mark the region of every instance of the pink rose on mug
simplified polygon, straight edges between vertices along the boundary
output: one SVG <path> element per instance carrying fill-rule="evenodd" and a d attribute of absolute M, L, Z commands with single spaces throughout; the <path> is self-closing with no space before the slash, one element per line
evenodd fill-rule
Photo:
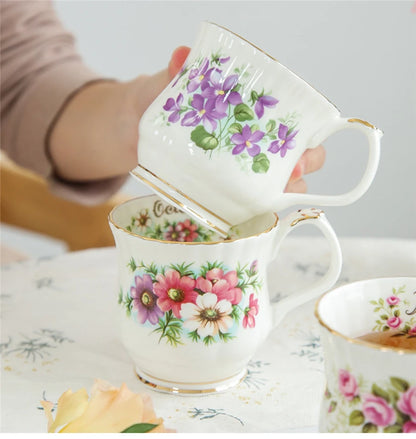
<path fill-rule="evenodd" d="M 399 317 L 393 316 L 387 319 L 386 323 L 389 327 L 394 329 L 399 327 L 401 325 L 402 321 L 403 320 Z"/>
<path fill-rule="evenodd" d="M 416 433 L 416 423 L 410 422 L 412 421 L 407 421 L 403 426 L 403 433 Z"/>
<path fill-rule="evenodd" d="M 355 377 L 346 370 L 341 369 L 339 372 L 339 380 L 338 378 L 339 385 L 339 389 L 342 394 L 346 399 L 350 401 L 359 394 L 358 384 L 357 383 Z"/>
<path fill-rule="evenodd" d="M 394 423 L 396 417 L 394 409 L 381 397 L 375 396 L 370 394 L 364 396 L 364 400 L 362 408 L 363 413 L 366 419 L 367 420 L 376 425 L 381 427 L 385 427 Z"/>
<path fill-rule="evenodd" d="M 397 404 L 398 409 L 403 413 L 410 416 L 411 421 L 416 424 L 416 386 L 414 386 L 402 394 Z"/>
<path fill-rule="evenodd" d="M 400 302 L 400 298 L 394 295 L 390 296 L 386 299 L 386 302 L 390 305 L 396 305 Z"/>

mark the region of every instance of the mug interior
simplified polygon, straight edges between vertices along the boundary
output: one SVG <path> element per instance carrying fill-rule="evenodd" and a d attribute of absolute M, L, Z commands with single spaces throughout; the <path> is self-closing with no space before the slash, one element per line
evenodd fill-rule
<path fill-rule="evenodd" d="M 268 232 L 276 226 L 278 219 L 277 215 L 270 213 L 253 218 L 243 224 L 231 228 L 229 236 L 225 238 L 200 224 L 187 213 L 166 202 L 156 195 L 151 195 L 132 199 L 115 207 L 109 215 L 109 220 L 112 225 L 125 232 L 146 239 L 169 242 L 196 243 L 202 242 L 209 243 L 228 242 Z"/>
<path fill-rule="evenodd" d="M 329 330 L 351 339 L 373 332 L 396 330 L 403 330 L 416 327 L 416 277 L 399 277 L 397 278 L 383 278 L 356 282 L 336 288 L 322 296 L 317 303 L 315 313 L 320 323 Z"/>

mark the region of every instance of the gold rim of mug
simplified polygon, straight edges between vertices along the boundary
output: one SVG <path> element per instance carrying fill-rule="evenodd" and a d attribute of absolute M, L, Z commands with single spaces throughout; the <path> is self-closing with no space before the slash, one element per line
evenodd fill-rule
<path fill-rule="evenodd" d="M 223 26 L 211 21 L 206 21 L 206 23 L 216 26 L 234 35 L 240 39 L 244 41 L 257 50 L 258 50 L 272 60 L 278 63 L 284 67 L 292 74 L 299 79 L 304 82 L 309 86 L 316 92 L 327 100 L 329 104 L 330 104 L 341 114 L 340 110 L 338 108 L 328 97 L 323 94 L 308 82 L 290 69 L 285 66 L 281 62 L 259 47 L 237 33 Z"/>
<path fill-rule="evenodd" d="M 279 219 L 278 215 L 273 212 L 275 219 L 272 225 L 266 229 L 256 234 L 251 235 L 233 239 L 226 239 L 218 241 L 189 242 L 169 241 L 152 238 L 148 237 L 132 232 L 121 226 L 116 223 L 113 217 L 115 211 L 125 205 L 134 201 L 142 200 L 148 198 L 154 198 L 159 199 L 163 201 L 161 198 L 154 194 L 150 194 L 145 196 L 133 198 L 115 206 L 110 212 L 108 217 L 108 221 L 117 229 L 122 231 L 127 234 L 143 239 L 143 240 L 157 242 L 165 244 L 195 245 L 211 245 L 229 243 L 247 239 L 269 233 L 272 230 L 278 225 Z M 182 212 L 185 214 L 187 212 Z"/>
<path fill-rule="evenodd" d="M 177 386 L 172 386 L 157 384 L 140 375 L 138 371 L 134 369 L 134 372 L 137 378 L 144 384 L 156 390 L 166 393 L 188 395 L 197 395 L 218 393 L 236 386 L 242 382 L 247 377 L 247 368 L 242 372 L 219 382 L 215 381 L 204 383 L 205 382 L 197 383 L 177 383 Z M 185 384 L 188 385 L 196 385 L 217 384 L 217 386 L 215 387 L 203 389 L 191 389 L 181 388 L 180 386 Z M 155 379 L 155 381 L 165 381 L 147 374 L 150 379 Z M 235 378 L 236 382 L 232 382 L 233 378 Z M 171 382 L 166 381 L 167 383 Z"/>
<path fill-rule="evenodd" d="M 356 284 L 361 283 L 377 280 L 399 279 L 402 278 L 412 279 L 416 280 L 416 277 L 408 276 L 399 276 L 395 277 L 384 277 L 363 279 L 333 288 L 325 293 L 316 301 L 315 305 L 314 314 L 318 321 L 320 325 L 332 334 L 341 338 L 349 342 L 350 343 L 359 345 L 381 351 L 386 352 L 394 352 L 402 355 L 407 354 L 415 354 L 416 356 L 416 351 L 411 349 L 392 347 L 382 346 L 378 344 L 369 342 L 348 336 L 332 328 L 327 324 L 324 321 L 320 314 L 318 309 L 321 302 L 326 296 L 339 289 Z"/>

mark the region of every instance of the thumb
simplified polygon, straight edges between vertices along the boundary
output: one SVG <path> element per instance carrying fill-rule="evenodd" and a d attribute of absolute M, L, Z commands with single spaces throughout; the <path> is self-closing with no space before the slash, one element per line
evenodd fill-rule
<path fill-rule="evenodd" d="M 179 46 L 181 47 L 176 48 L 172 54 L 171 59 L 168 66 L 168 73 L 171 80 L 178 72 L 179 72 L 185 61 L 188 56 L 191 49 L 189 47 L 183 46 Z"/>

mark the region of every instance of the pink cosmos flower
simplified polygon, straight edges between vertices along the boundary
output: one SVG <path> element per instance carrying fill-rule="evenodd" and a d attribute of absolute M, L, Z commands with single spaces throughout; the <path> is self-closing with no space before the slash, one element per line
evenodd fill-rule
<path fill-rule="evenodd" d="M 400 302 L 400 298 L 394 295 L 390 296 L 386 299 L 386 302 L 390 305 L 396 305 Z"/>
<path fill-rule="evenodd" d="M 176 318 L 181 318 L 180 312 L 182 304 L 190 302 L 194 304 L 199 294 L 194 290 L 195 284 L 195 280 L 187 276 L 181 277 L 179 273 L 175 270 L 168 270 L 165 275 L 159 274 L 155 277 L 157 282 L 153 284 L 154 292 L 158 297 L 157 304 L 161 310 L 165 312 L 171 310 Z"/>
<path fill-rule="evenodd" d="M 413 386 L 404 393 L 401 396 L 397 404 L 398 409 L 403 413 L 409 415 L 412 422 L 416 424 L 416 386 Z"/>
<path fill-rule="evenodd" d="M 258 314 L 259 310 L 258 303 L 258 299 L 254 299 L 254 294 L 251 294 L 249 298 L 249 305 L 244 311 L 245 316 L 244 314 L 243 323 L 242 321 L 243 328 L 247 328 L 247 326 L 251 328 L 255 328 L 255 316 Z"/>
<path fill-rule="evenodd" d="M 338 379 L 339 389 L 343 396 L 349 401 L 359 394 L 359 389 L 355 377 L 346 370 L 340 369 L 339 371 L 339 375 Z"/>
<path fill-rule="evenodd" d="M 186 239 L 186 235 L 182 228 L 182 226 L 180 223 L 176 225 L 175 226 L 171 225 L 167 227 L 166 231 L 164 233 L 164 239 L 167 241 L 171 241 L 184 242 Z"/>
<path fill-rule="evenodd" d="M 388 318 L 386 322 L 386 323 L 389 327 L 395 329 L 393 328 L 398 328 L 401 324 L 402 323 L 402 319 L 399 317 L 393 316 L 389 318 Z"/>
<path fill-rule="evenodd" d="M 395 410 L 381 397 L 370 394 L 363 396 L 363 401 L 362 410 L 364 415 L 367 420 L 376 425 L 380 427 L 385 427 L 394 423 L 396 418 Z"/>
<path fill-rule="evenodd" d="M 199 277 L 196 281 L 196 288 L 206 293 L 210 292 L 216 294 L 219 300 L 226 300 L 235 305 L 241 301 L 242 297 L 242 293 L 241 289 L 237 287 L 238 283 L 237 271 L 230 271 L 224 275 L 223 269 L 215 268 L 206 273 L 206 277 Z"/>
<path fill-rule="evenodd" d="M 198 236 L 197 230 L 198 226 L 190 221 L 190 219 L 187 219 L 184 221 L 177 224 L 181 227 L 181 230 L 184 234 L 184 241 L 187 242 L 193 242 Z"/>
<path fill-rule="evenodd" d="M 407 421 L 403 426 L 403 433 L 416 433 L 416 423 L 414 423 L 411 421 Z"/>

